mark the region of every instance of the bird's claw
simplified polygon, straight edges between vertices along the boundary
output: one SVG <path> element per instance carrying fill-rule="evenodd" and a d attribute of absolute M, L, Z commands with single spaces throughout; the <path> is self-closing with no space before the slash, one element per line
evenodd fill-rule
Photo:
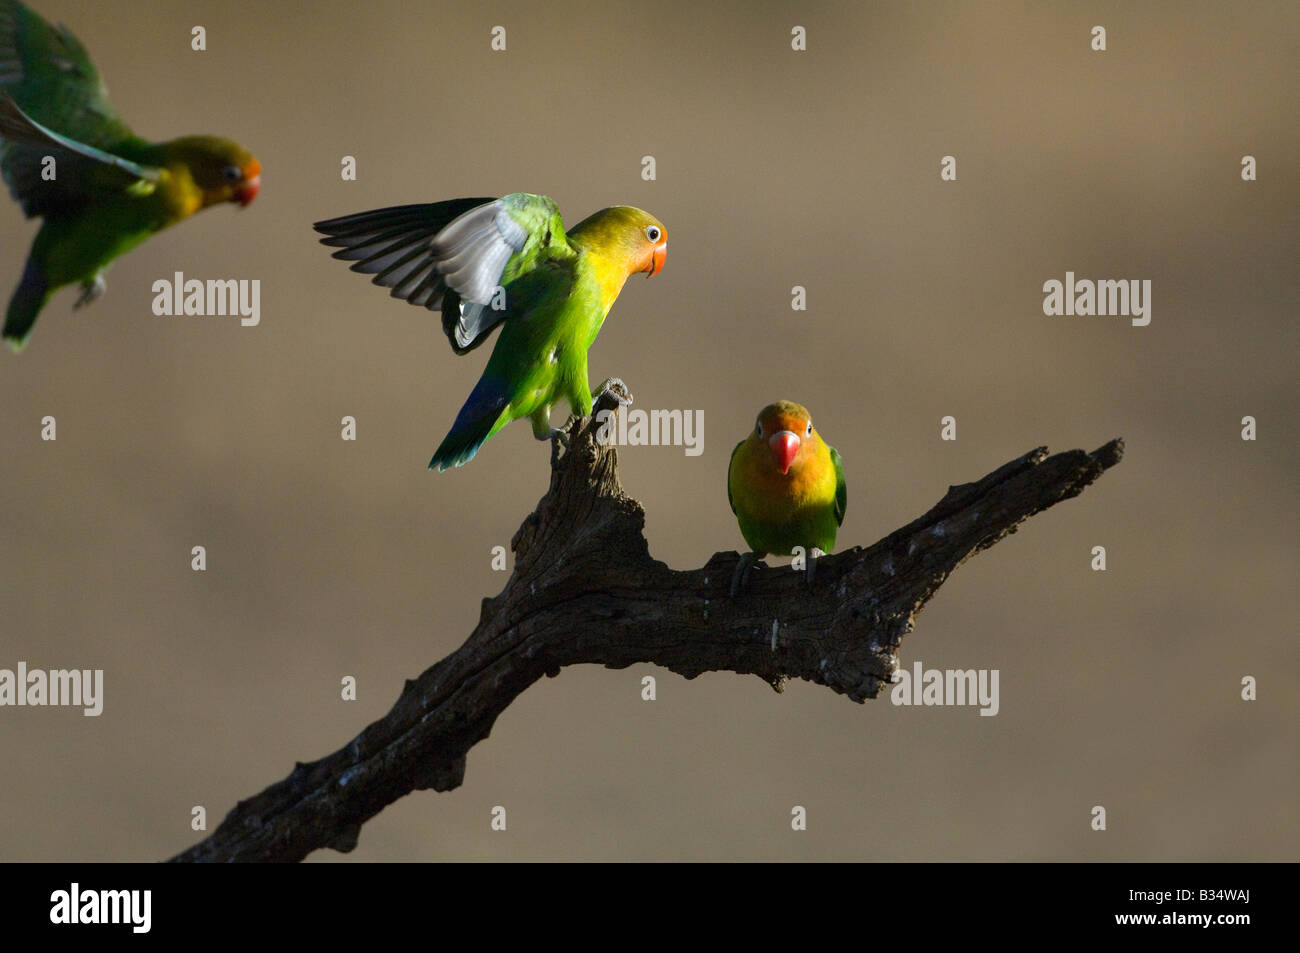
<path fill-rule="evenodd" d="M 747 587 L 751 569 L 757 560 L 757 555 L 752 552 L 746 552 L 741 555 L 733 573 L 730 589 L 731 598 L 736 598 L 741 589 Z"/>
<path fill-rule="evenodd" d="M 74 310 L 90 304 L 104 294 L 107 288 L 106 282 L 102 275 L 97 274 L 94 278 L 81 284 L 81 293 L 74 304 Z"/>
<path fill-rule="evenodd" d="M 620 406 L 630 406 L 633 402 L 633 398 L 623 381 L 618 378 L 608 378 L 595 388 L 592 392 L 593 404 L 599 401 L 600 397 L 608 393 L 615 399 Z"/>

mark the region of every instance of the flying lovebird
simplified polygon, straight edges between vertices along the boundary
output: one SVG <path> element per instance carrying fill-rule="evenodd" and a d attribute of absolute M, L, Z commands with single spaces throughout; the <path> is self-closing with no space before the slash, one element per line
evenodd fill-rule
<path fill-rule="evenodd" d="M 792 555 L 798 546 L 806 553 L 807 582 L 812 583 L 816 558 L 833 550 L 838 528 L 843 522 L 847 501 L 846 485 L 841 457 L 837 451 L 825 443 L 813 426 L 809 410 L 795 402 L 780 400 L 761 409 L 753 429 L 733 450 L 728 468 L 728 498 L 743 535 L 752 552 L 742 556 L 733 576 L 731 591 L 733 597 L 746 582 L 753 563 L 767 554 Z"/>
<path fill-rule="evenodd" d="M 502 329 L 485 369 L 428 466 L 440 471 L 469 462 L 488 439 L 513 420 L 528 417 L 537 440 L 551 439 L 553 462 L 568 427 L 551 428 L 550 411 L 563 397 L 575 418 L 590 416 L 594 397 L 609 389 L 625 403 L 622 382 L 612 377 L 592 391 L 588 383 L 587 353 L 628 277 L 642 272 L 651 278 L 663 268 L 667 252 L 666 229 L 657 218 L 639 209 L 617 205 L 594 213 L 566 233 L 558 208 L 550 197 L 514 192 L 501 198 L 469 198 L 380 209 L 314 223 L 324 245 L 338 247 L 332 257 L 353 262 L 352 267 L 409 304 L 440 312 L 443 328 L 455 353 L 462 356 L 482 344 L 499 325 Z"/>
<path fill-rule="evenodd" d="M 2 335 L 15 352 L 22 349 L 42 308 L 57 289 L 77 282 L 83 291 L 73 307 L 82 307 L 105 292 L 104 271 L 113 260 L 157 232 L 209 206 L 226 202 L 247 206 L 259 192 L 261 167 L 257 159 L 234 141 L 208 136 L 190 136 L 155 144 L 136 135 L 121 120 L 108 99 L 106 88 L 83 46 L 65 26 L 55 28 L 19 0 L 0 0 L 0 173 L 28 218 L 42 217 L 24 272 L 6 312 Z"/>

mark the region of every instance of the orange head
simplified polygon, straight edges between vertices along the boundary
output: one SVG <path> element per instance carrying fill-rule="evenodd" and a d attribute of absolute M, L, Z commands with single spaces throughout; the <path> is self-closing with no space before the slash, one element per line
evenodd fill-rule
<path fill-rule="evenodd" d="M 666 261 L 667 245 L 666 229 L 658 219 L 643 210 L 628 206 L 614 206 L 595 213 L 569 231 L 570 238 L 597 249 L 617 261 L 627 276 L 641 272 L 653 277 L 662 269 Z"/>
<path fill-rule="evenodd" d="M 759 413 L 751 439 L 767 444 L 774 465 L 781 474 L 786 475 L 795 466 L 812 453 L 816 437 L 809 412 L 803 406 L 793 402 L 782 400 L 767 406 Z"/>
<path fill-rule="evenodd" d="M 652 277 L 659 273 L 666 262 L 667 245 L 666 232 L 662 225 L 656 221 L 652 221 L 641 230 L 646 240 L 638 264 L 645 264 L 636 271 L 647 273 L 647 277 Z"/>

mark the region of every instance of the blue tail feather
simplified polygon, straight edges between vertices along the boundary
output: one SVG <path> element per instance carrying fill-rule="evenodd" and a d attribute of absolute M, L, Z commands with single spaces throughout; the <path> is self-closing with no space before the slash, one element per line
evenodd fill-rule
<path fill-rule="evenodd" d="M 29 257 L 20 283 L 9 304 L 3 329 L 3 337 L 16 353 L 22 349 L 41 310 L 50 296 L 50 290 L 43 271 L 33 257 Z"/>
<path fill-rule="evenodd" d="M 438 448 L 430 461 L 429 468 L 441 471 L 463 465 L 473 459 L 479 449 L 496 430 L 498 422 L 509 403 L 505 387 L 502 382 L 482 377 L 461 409 L 451 429 Z"/>

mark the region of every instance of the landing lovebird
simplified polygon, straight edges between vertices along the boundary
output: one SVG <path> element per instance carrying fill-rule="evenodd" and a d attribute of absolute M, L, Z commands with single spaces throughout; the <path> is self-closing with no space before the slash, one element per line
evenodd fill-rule
<path fill-rule="evenodd" d="M 816 557 L 831 552 L 846 510 L 847 496 L 842 461 L 838 452 L 824 442 L 813 426 L 807 408 L 783 399 L 760 410 L 754 429 L 733 449 L 728 472 L 728 497 L 743 536 L 753 552 L 743 555 L 733 575 L 731 591 L 733 597 L 747 581 L 751 565 L 766 554 L 791 555 L 798 546 L 806 553 L 807 581 L 812 584 Z"/>
<path fill-rule="evenodd" d="M 315 223 L 325 245 L 339 247 L 332 257 L 354 262 L 353 271 L 374 275 L 372 282 L 391 289 L 391 296 L 441 314 L 443 328 L 456 354 L 465 354 L 484 342 L 498 325 L 503 327 L 484 371 L 428 466 L 440 471 L 469 462 L 488 439 L 513 420 L 528 416 L 538 440 L 552 439 L 553 462 L 568 427 L 551 428 L 550 409 L 563 397 L 575 418 L 590 416 L 594 397 L 606 390 L 625 394 L 621 381 L 611 378 L 592 391 L 588 385 L 587 353 L 628 277 L 640 273 L 657 275 L 666 260 L 667 240 L 664 224 L 642 210 L 621 205 L 597 211 L 566 233 L 556 203 L 544 196 L 515 192 L 498 199 L 471 198 L 380 209 Z"/>
<path fill-rule="evenodd" d="M 192 136 L 155 144 L 137 136 L 118 118 L 96 69 L 78 39 L 65 27 L 54 28 L 19 0 L 0 0 L 0 172 L 27 217 L 43 218 L 20 283 L 8 307 L 2 335 L 15 352 L 22 349 L 42 308 L 57 289 L 78 282 L 83 290 L 74 307 L 85 305 L 105 292 L 104 271 L 113 260 L 157 232 L 209 206 L 227 201 L 246 207 L 258 193 L 261 169 L 258 160 L 234 141 L 206 136 Z"/>

